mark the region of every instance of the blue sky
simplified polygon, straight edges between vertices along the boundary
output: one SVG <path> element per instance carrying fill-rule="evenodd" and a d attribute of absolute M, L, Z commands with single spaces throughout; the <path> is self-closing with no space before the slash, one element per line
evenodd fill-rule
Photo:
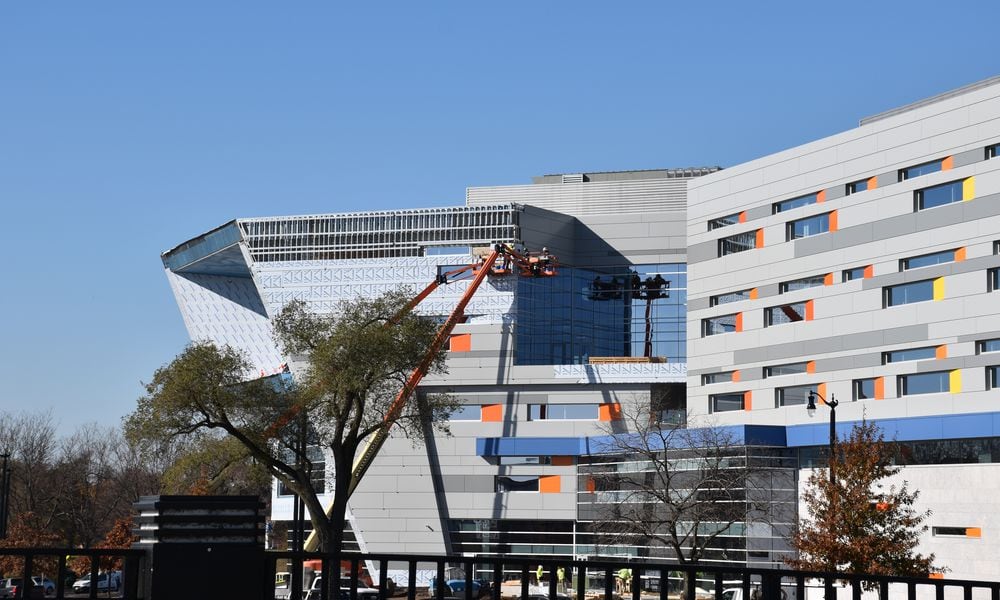
<path fill-rule="evenodd" d="M 52 410 L 64 431 L 89 421 L 115 423 L 133 408 L 143 380 L 182 349 L 188 339 L 159 262 L 159 252 L 235 217 L 462 204 L 466 185 L 526 184 L 534 174 L 711 165 L 729 166 L 853 127 L 860 118 L 1000 73 L 995 27 L 1000 10 L 997 2 L 602 2 L 205 2 L 95 2 L 0 2 L 0 377 L 0 410 Z"/>

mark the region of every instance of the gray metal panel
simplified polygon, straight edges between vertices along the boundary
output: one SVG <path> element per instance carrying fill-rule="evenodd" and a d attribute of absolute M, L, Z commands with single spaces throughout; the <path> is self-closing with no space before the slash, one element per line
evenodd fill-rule
<path fill-rule="evenodd" d="M 711 307 L 710 301 L 710 297 L 704 297 L 700 298 L 689 298 L 687 303 L 687 307 L 689 311 L 700 310 L 706 309 Z"/>
<path fill-rule="evenodd" d="M 927 340 L 928 325 L 924 324 L 910 326 L 817 339 L 762 346 L 758 348 L 739 349 L 733 352 L 733 363 L 737 365 L 744 363 L 756 363 L 766 360 L 816 356 L 833 352 L 872 348 L 887 345 Z"/>
<path fill-rule="evenodd" d="M 753 207 L 746 210 L 746 222 L 767 217 L 773 215 L 773 208 L 771 204 L 766 204 L 768 205 Z"/>
<path fill-rule="evenodd" d="M 895 184 L 899 182 L 899 177 L 898 170 L 894 170 L 888 172 L 877 175 L 877 187 L 880 188 L 890 185 Z"/>
<path fill-rule="evenodd" d="M 491 493 L 495 491 L 495 480 L 493 476 L 483 475 L 441 475 L 444 492 L 468 492 Z"/>
<path fill-rule="evenodd" d="M 985 154 L 984 150 L 980 148 L 976 148 L 962 152 L 953 155 L 953 169 L 983 161 L 985 158 Z"/>
<path fill-rule="evenodd" d="M 688 264 L 698 263 L 718 258 L 718 240 L 714 240 L 689 246 L 687 252 L 687 260 Z"/>
<path fill-rule="evenodd" d="M 846 185 L 837 185 L 832 187 L 825 189 L 826 195 L 825 200 L 830 201 L 844 197 L 847 195 L 846 190 Z"/>

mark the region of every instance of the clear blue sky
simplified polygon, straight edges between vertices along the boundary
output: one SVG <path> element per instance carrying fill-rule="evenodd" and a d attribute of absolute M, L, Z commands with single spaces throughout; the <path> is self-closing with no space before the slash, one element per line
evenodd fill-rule
<path fill-rule="evenodd" d="M 860 118 L 1000 73 L 996 44 L 1000 3 L 983 2 L 469 2 L 267 2 L 243 1 L 95 2 L 1 2 L 0 13 L 0 410 L 52 409 L 65 432 L 89 420 L 113 424 L 133 408 L 143 380 L 182 349 L 188 339 L 159 262 L 159 252 L 235 217 L 461 204 L 468 185 L 520 184 L 544 173 L 734 164 L 856 126 Z"/>

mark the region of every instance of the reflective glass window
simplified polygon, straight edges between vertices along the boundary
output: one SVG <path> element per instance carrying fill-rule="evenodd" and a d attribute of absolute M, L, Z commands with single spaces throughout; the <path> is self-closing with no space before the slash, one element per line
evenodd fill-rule
<path fill-rule="evenodd" d="M 885 298 L 884 302 L 886 307 L 908 304 L 913 303 L 933 300 L 933 280 L 921 281 L 885 287 L 884 290 Z"/>
<path fill-rule="evenodd" d="M 498 463 L 501 465 L 544 465 L 551 464 L 551 457 L 545 456 L 498 456 Z"/>
<path fill-rule="evenodd" d="M 869 184 L 869 179 L 863 179 L 858 181 L 853 182 L 846 185 L 846 194 L 849 195 L 863 191 L 867 191 Z"/>
<path fill-rule="evenodd" d="M 918 360 L 933 359 L 936 355 L 936 347 L 927 347 L 904 349 L 891 351 L 883 353 L 883 364 Z"/>
<path fill-rule="evenodd" d="M 987 270 L 987 288 L 989 292 L 997 291 L 1000 287 L 1000 268 L 992 268 Z"/>
<path fill-rule="evenodd" d="M 963 182 L 959 180 L 915 191 L 915 212 L 953 203 L 962 201 L 963 197 Z"/>
<path fill-rule="evenodd" d="M 770 326 L 802 321 L 805 317 L 806 302 L 800 302 L 774 307 L 765 308 L 765 326 Z"/>
<path fill-rule="evenodd" d="M 797 374 L 808 373 L 808 362 L 798 362 L 796 363 L 790 363 L 786 364 L 769 366 L 764 368 L 764 374 L 765 378 L 770 377 L 774 377 Z"/>
<path fill-rule="evenodd" d="M 996 158 L 1000 153 L 1000 144 L 995 144 L 986 148 L 986 158 L 989 159 Z"/>
<path fill-rule="evenodd" d="M 900 261 L 900 271 L 946 263 L 954 262 L 955 254 L 955 250 L 948 250 L 902 259 Z"/>
<path fill-rule="evenodd" d="M 708 223 L 708 228 L 710 231 L 739 223 L 740 213 L 734 214 L 710 220 Z"/>
<path fill-rule="evenodd" d="M 756 246 L 756 231 L 750 231 L 719 239 L 718 253 L 720 257 L 731 254 L 738 253 L 754 249 Z"/>
<path fill-rule="evenodd" d="M 899 376 L 899 395 L 904 396 L 950 392 L 950 373 L 946 371 L 941 372 L 921 373 L 905 375 Z"/>
<path fill-rule="evenodd" d="M 736 314 L 730 314 L 711 318 L 703 319 L 702 323 L 703 327 L 703 336 L 708 336 L 731 332 L 735 332 L 736 328 Z"/>
<path fill-rule="evenodd" d="M 857 279 L 863 279 L 866 267 L 862 266 L 849 269 L 842 270 L 842 281 L 845 282 Z"/>
<path fill-rule="evenodd" d="M 818 196 L 817 192 L 810 194 L 778 202 L 773 204 L 773 213 L 775 214 L 796 208 L 809 205 L 816 203 Z"/>
<path fill-rule="evenodd" d="M 728 371 L 719 373 L 705 374 L 702 375 L 702 381 L 703 385 L 719 383 L 727 383 L 733 381 L 733 371 Z"/>
<path fill-rule="evenodd" d="M 462 405 L 452 412 L 449 419 L 453 421 L 481 421 L 481 405 Z"/>
<path fill-rule="evenodd" d="M 998 386 L 998 374 L 1000 374 L 1000 366 L 986 366 L 987 385 L 987 389 L 996 389 Z"/>
<path fill-rule="evenodd" d="M 728 411 L 743 410 L 744 406 L 744 393 L 732 393 L 730 394 L 719 394 L 710 396 L 710 406 L 712 412 L 723 412 Z"/>
<path fill-rule="evenodd" d="M 858 379 L 853 381 L 853 399 L 858 400 L 875 399 L 875 392 L 876 378 L 868 378 L 866 379 Z"/>
<path fill-rule="evenodd" d="M 597 404 L 535 404 L 528 406 L 529 412 L 529 420 L 594 420 L 598 418 L 599 409 Z"/>
<path fill-rule="evenodd" d="M 783 293 L 825 285 L 825 274 L 821 274 L 803 278 L 780 283 L 779 286 L 779 293 Z"/>
<path fill-rule="evenodd" d="M 496 476 L 495 483 L 496 488 L 495 491 L 499 493 L 516 492 L 539 492 L 539 476 Z"/>
<path fill-rule="evenodd" d="M 793 387 L 776 388 L 776 398 L 777 406 L 803 405 L 807 403 L 807 399 L 810 391 L 815 390 L 815 386 L 793 386 Z"/>
<path fill-rule="evenodd" d="M 977 342 L 977 353 L 984 353 L 995 352 L 1000 351 L 1000 339 L 991 339 L 987 340 L 982 340 Z"/>
<path fill-rule="evenodd" d="M 750 291 L 748 288 L 747 290 L 743 290 L 716 295 L 710 297 L 710 306 L 714 306 L 734 302 L 750 299 Z"/>
<path fill-rule="evenodd" d="M 898 175 L 899 182 L 916 177 L 940 171 L 942 171 L 943 159 L 937 160 L 905 168 L 899 170 Z"/>
<path fill-rule="evenodd" d="M 786 226 L 786 239 L 789 241 L 800 238 L 812 236 L 828 232 L 829 230 L 829 212 L 823 214 L 788 222 Z"/>

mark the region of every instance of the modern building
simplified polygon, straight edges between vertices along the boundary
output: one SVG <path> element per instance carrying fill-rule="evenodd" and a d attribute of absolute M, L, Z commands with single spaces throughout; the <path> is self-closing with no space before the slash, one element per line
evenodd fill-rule
<path fill-rule="evenodd" d="M 636 406 L 652 402 L 661 423 L 723 426 L 734 432 L 748 456 L 766 456 L 789 482 L 774 486 L 772 519 L 733 527 L 707 555 L 708 560 L 776 566 L 790 553 L 785 540 L 807 470 L 819 464 L 828 440 L 828 409 L 821 404 L 811 415 L 804 405 L 810 390 L 838 402 L 841 433 L 863 417 L 877 422 L 902 448 L 903 478 L 921 492 L 920 506 L 933 511 L 923 550 L 936 553 L 951 577 L 1000 578 L 993 558 L 1000 549 L 1000 411 L 996 389 L 1000 352 L 1000 159 L 1000 77 L 862 120 L 859 128 L 734 167 L 548 175 L 525 185 L 468 188 L 464 207 L 235 220 L 164 253 L 163 263 L 191 336 L 245 349 L 264 376 L 286 363 L 271 340 L 268 318 L 293 298 L 330 312 L 343 299 L 406 285 L 419 289 L 445 268 L 472 263 L 476 249 L 498 242 L 548 249 L 561 260 L 557 278 L 489 278 L 453 334 L 446 377 L 425 379 L 421 392 L 450 391 L 465 407 L 452 416 L 452 437 L 430 436 L 423 448 L 394 437 L 381 452 L 350 502 L 351 528 L 362 550 L 430 553 L 663 556 L 650 541 L 608 547 L 594 534 L 613 496 L 591 486 L 595 473 L 636 469 L 627 457 L 615 457 L 599 442 L 629 431 L 621 415 Z M 448 315 L 468 283 L 460 281 L 435 292 L 420 308 L 424 315 Z M 291 518 L 291 499 L 275 488 L 274 519 Z"/>

